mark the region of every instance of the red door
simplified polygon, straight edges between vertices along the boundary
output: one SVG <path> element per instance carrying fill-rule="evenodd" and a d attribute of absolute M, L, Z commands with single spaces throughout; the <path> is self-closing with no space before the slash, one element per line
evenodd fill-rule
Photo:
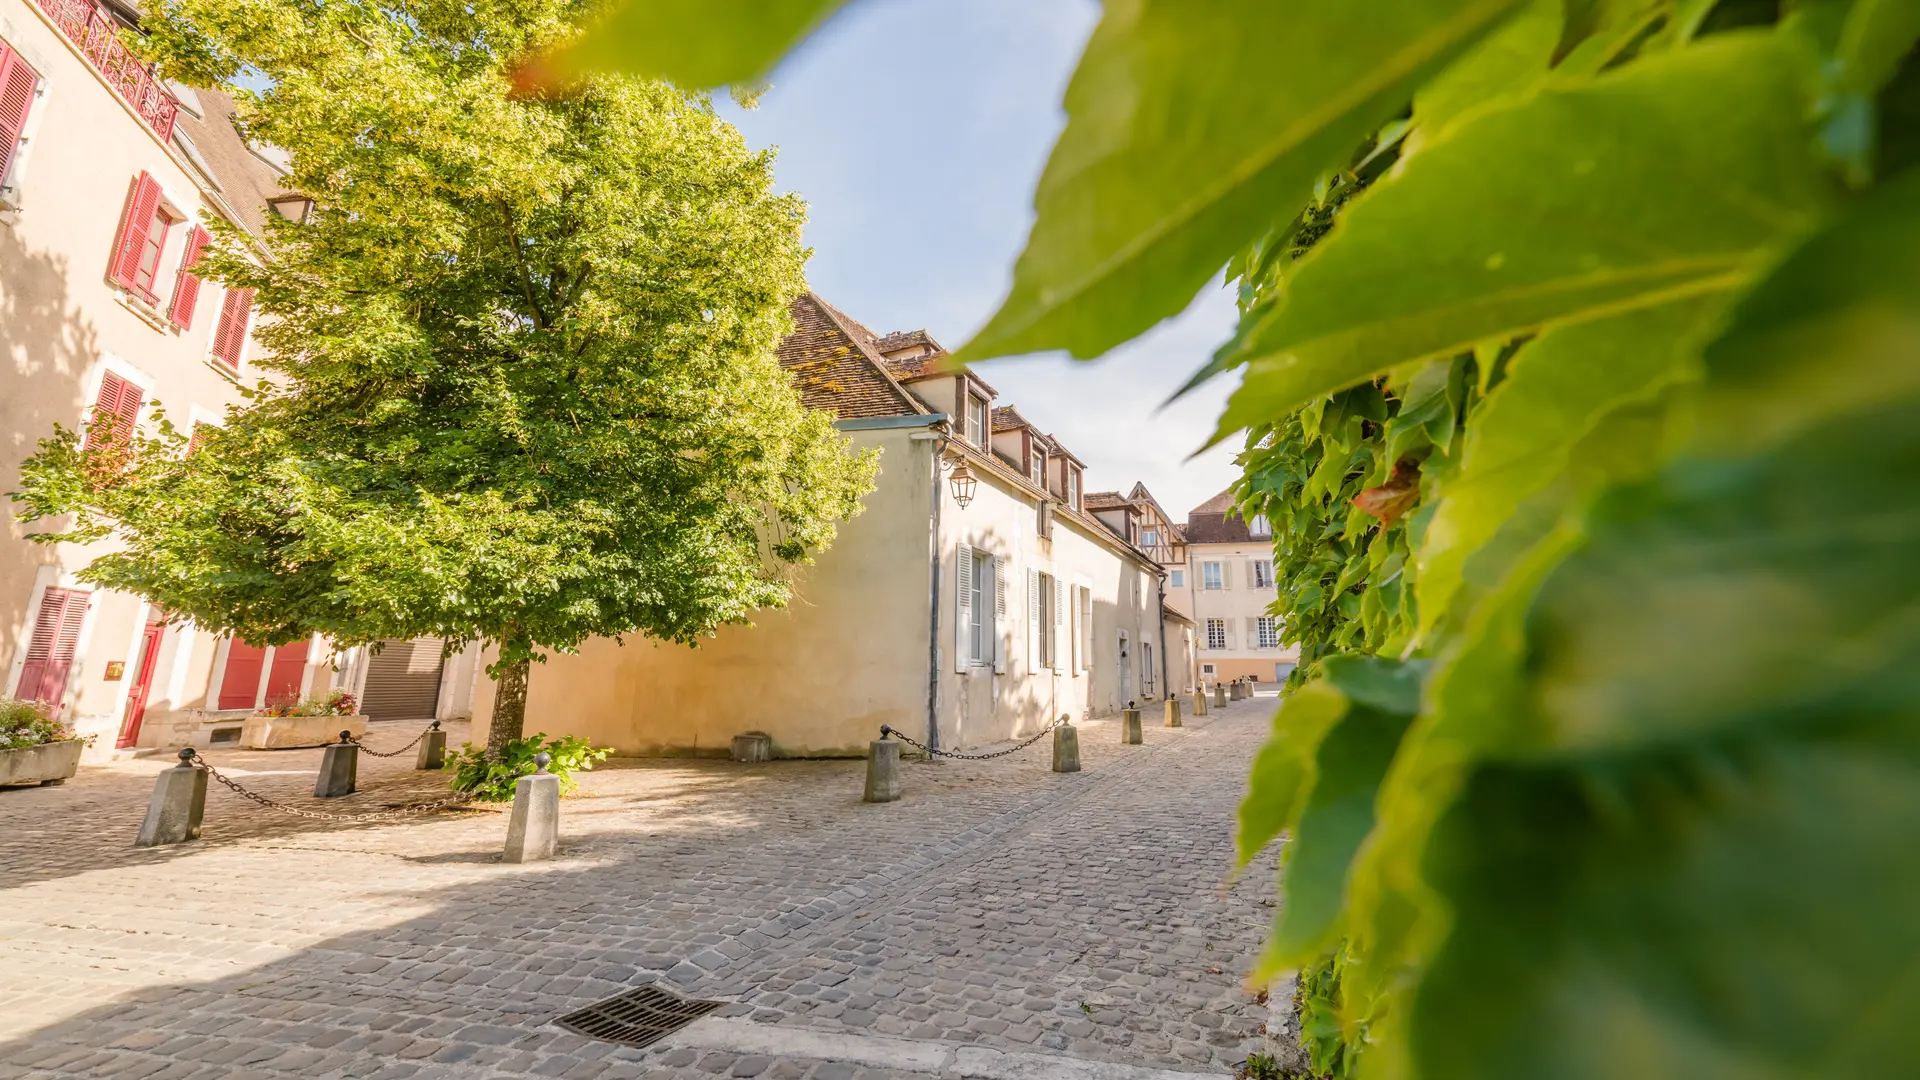
<path fill-rule="evenodd" d="M 148 622 L 137 659 L 134 679 L 129 689 L 124 718 L 116 743 L 116 748 L 126 748 L 136 745 L 142 720 L 149 697 L 158 654 L 164 630 L 164 623 L 157 620 Z"/>

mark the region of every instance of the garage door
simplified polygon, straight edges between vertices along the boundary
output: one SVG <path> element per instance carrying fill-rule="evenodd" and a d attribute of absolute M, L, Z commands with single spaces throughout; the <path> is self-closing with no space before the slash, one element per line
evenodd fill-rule
<path fill-rule="evenodd" d="M 443 666 L 442 639 L 429 637 L 410 640 L 387 640 L 370 658 L 367 678 L 360 711 L 373 720 L 431 720 L 435 716 Z"/>

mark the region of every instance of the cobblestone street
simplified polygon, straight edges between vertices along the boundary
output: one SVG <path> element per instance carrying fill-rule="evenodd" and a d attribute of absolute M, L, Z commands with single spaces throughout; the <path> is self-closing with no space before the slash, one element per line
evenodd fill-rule
<path fill-rule="evenodd" d="M 272 814 L 212 786 L 203 840 L 170 849 L 131 848 L 155 773 L 173 762 L 150 757 L 87 770 L 66 786 L 0 791 L 0 1077 L 695 1077 L 1072 1076 L 1121 1078 L 1224 1073 L 1264 1042 L 1268 1009 L 1243 982 L 1271 918 L 1273 855 L 1229 884 L 1233 811 L 1274 702 L 1266 695 L 1166 730 L 1149 714 L 1145 747 L 1121 747 L 1115 721 L 1080 724 L 1083 773 L 1051 774 L 1046 741 L 997 761 L 907 764 L 902 802 L 859 803 L 863 762 L 617 761 L 584 777 L 581 794 L 562 803 L 562 852 L 554 862 L 502 864 L 503 810 L 444 813 L 394 824 L 339 825 Z M 443 779 L 410 771 L 412 757 L 361 760 L 360 794 L 323 804 L 310 798 L 318 751 L 218 751 L 207 759 L 248 786 L 296 804 L 354 813 L 441 795 Z M 643 1051 L 578 1037 L 551 1024 L 563 1013 L 650 981 L 728 1006 Z M 399 746 L 417 730 L 377 724 L 364 741 L 376 749 Z"/>

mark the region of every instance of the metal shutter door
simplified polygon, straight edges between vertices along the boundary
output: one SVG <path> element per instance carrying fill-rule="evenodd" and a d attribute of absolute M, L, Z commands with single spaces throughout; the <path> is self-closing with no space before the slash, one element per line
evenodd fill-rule
<path fill-rule="evenodd" d="M 442 639 L 428 637 L 411 640 L 387 640 L 380 651 L 371 655 L 360 712 L 373 720 L 431 720 L 435 715 L 443 665 Z"/>

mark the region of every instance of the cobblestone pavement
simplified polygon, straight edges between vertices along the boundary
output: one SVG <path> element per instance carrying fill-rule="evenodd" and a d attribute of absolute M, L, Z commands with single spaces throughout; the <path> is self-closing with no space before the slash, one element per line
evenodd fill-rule
<path fill-rule="evenodd" d="M 617 761 L 584 777 L 581 795 L 563 802 L 561 857 L 520 867 L 499 861 L 506 820 L 499 808 L 450 812 L 390 824 L 340 825 L 271 814 L 213 786 L 200 842 L 146 851 L 129 846 L 162 758 L 115 762 L 58 787 L 0 790 L 0 1077 L 623 1077 L 1150 1076 L 1225 1072 L 1263 1042 L 1268 1009 L 1243 983 L 1272 915 L 1272 854 L 1230 883 L 1232 814 L 1274 701 L 1263 696 L 1171 730 L 1148 724 L 1146 747 L 1120 747 L 1116 722 L 1080 724 L 1083 773 L 1051 774 L 1046 742 L 994 762 L 909 763 L 902 802 L 860 804 L 862 762 Z M 310 798 L 318 751 L 209 752 L 214 766 L 274 798 L 326 811 L 361 812 L 445 794 L 440 776 L 410 772 L 411 757 L 361 760 L 361 793 L 335 801 Z M 644 1051 L 590 1040 L 552 1026 L 557 1015 L 650 981 L 728 1006 Z M 377 750 L 405 743 L 415 728 L 376 724 L 364 741 Z"/>

